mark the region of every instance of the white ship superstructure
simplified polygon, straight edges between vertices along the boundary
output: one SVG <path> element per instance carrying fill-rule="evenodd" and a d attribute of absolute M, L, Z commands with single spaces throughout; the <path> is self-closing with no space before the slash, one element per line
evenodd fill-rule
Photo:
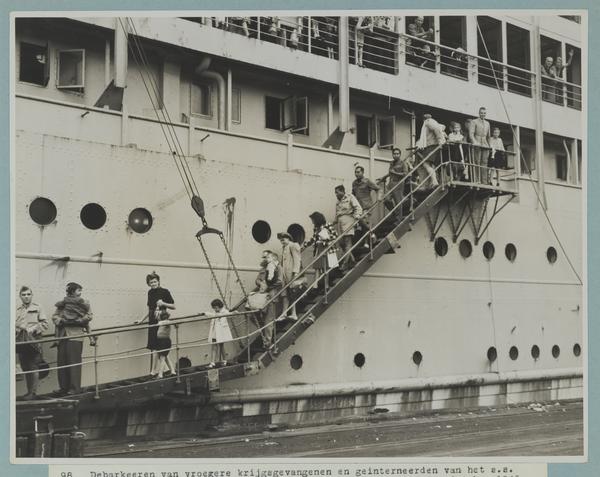
<path fill-rule="evenodd" d="M 49 316 L 69 280 L 81 283 L 94 311 L 93 329 L 132 324 L 147 312 L 145 275 L 155 270 L 174 297 L 180 317 L 206 311 L 218 291 L 195 236 L 202 225 L 192 208 L 174 162 L 173 143 L 186 160 L 204 202 L 209 225 L 222 230 L 246 289 L 252 289 L 263 249 L 280 250 L 276 232 L 289 231 L 298 242 L 313 234 L 309 214 L 319 210 L 332 220 L 335 206 L 334 185 L 343 184 L 350 190 L 355 165 L 361 165 L 372 180 L 388 174 L 392 146 L 414 148 L 425 112 L 445 125 L 476 117 L 479 107 L 486 106 L 489 123 L 500 128 L 513 168 L 502 173 L 502 188 L 511 191 L 511 201 L 496 214 L 506 197 L 446 207 L 440 203 L 400 238 L 394 253 L 383 255 L 269 366 L 247 376 L 221 382 L 219 391 L 210 395 L 213 404 L 250 421 L 317 422 L 381 408 L 400 411 L 583 397 L 583 248 L 584 92 L 586 23 L 555 15 L 491 14 L 487 16 L 439 15 L 424 17 L 434 37 L 426 43 L 434 56 L 414 57 L 415 40 L 406 30 L 416 15 L 380 18 L 365 35 L 362 67 L 356 63 L 357 17 L 257 16 L 244 17 L 18 18 L 15 24 L 14 141 L 16 285 L 28 284 Z M 84 366 L 84 386 L 147 375 L 146 329 L 134 331 L 103 336 L 96 351 L 85 342 L 84 359 L 98 352 L 110 358 L 96 366 Z M 207 239 L 207 252 L 232 304 L 242 296 L 221 243 Z M 545 79 L 539 69 L 546 56 L 572 58 L 563 78 Z M 209 362 L 207 346 L 189 346 L 176 355 L 190 367 Z M 206 340 L 208 324 L 202 321 L 180 327 L 187 344 Z M 127 433 L 140 433 L 168 427 L 152 427 L 151 416 L 128 417 Z M 55 370 L 40 382 L 45 393 L 57 388 Z M 53 366 L 54 350 L 44 344 L 45 359 Z M 311 250 L 304 251 L 304 263 L 311 261 Z M 238 346 L 227 345 L 232 357 Z"/>

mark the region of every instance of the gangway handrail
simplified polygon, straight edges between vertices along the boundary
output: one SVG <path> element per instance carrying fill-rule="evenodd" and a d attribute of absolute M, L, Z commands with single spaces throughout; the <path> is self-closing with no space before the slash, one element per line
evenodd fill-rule
<path fill-rule="evenodd" d="M 338 244 L 341 240 L 343 233 L 347 232 L 354 228 L 364 217 L 382 203 L 384 199 L 416 172 L 433 154 L 441 148 L 440 144 L 435 149 L 430 152 L 422 161 L 411 169 L 402 180 L 397 183 L 395 187 L 389 189 L 385 195 L 374 203 L 360 218 L 355 220 L 335 239 L 328 244 L 329 245 L 296 275 L 300 276 L 310 271 L 312 266 L 316 263 L 332 248 Z M 92 330 L 88 333 L 77 335 L 73 335 L 66 337 L 51 337 L 27 341 L 27 343 L 44 343 L 70 339 L 82 339 L 87 337 L 98 336 L 126 331 L 131 331 L 139 329 L 146 329 L 150 327 L 159 327 L 158 323 L 151 324 L 139 323 L 141 324 L 119 325 L 98 330 Z M 196 314 L 187 315 L 172 318 L 171 320 L 176 320 L 180 323 L 211 320 L 220 316 L 234 317 L 265 310 L 271 304 L 278 301 L 279 296 L 291 286 L 289 282 L 277 293 L 270 298 L 261 309 L 256 309 L 237 312 L 231 312 L 220 315 L 212 315 L 208 316 L 205 312 Z M 406 160 L 417 152 L 416 150 L 403 160 Z"/>

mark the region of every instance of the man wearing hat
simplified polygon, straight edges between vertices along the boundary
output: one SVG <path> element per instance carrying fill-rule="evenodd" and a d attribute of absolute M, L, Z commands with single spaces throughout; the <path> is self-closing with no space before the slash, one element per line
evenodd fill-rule
<path fill-rule="evenodd" d="M 281 259 L 282 276 L 284 286 L 293 281 L 300 271 L 301 265 L 301 253 L 299 244 L 293 241 L 291 235 L 286 232 L 277 233 L 277 237 L 280 241 L 282 246 Z M 285 311 L 288 308 L 291 297 L 289 287 L 283 297 L 283 307 Z M 297 319 L 295 307 L 288 311 L 288 317 L 295 320 Z"/>

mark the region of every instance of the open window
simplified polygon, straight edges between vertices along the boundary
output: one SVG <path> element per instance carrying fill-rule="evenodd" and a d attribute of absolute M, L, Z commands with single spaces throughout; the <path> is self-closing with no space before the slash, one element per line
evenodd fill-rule
<path fill-rule="evenodd" d="M 356 137 L 358 145 L 363 145 L 368 147 L 372 147 L 376 142 L 376 130 L 375 123 L 376 119 L 375 116 L 370 116 L 356 115 Z"/>
<path fill-rule="evenodd" d="M 26 82 L 42 86 L 47 86 L 49 79 L 48 45 L 42 46 L 24 42 L 20 42 L 19 65 L 19 81 Z"/>
<path fill-rule="evenodd" d="M 391 148 L 395 142 L 395 116 L 378 117 L 374 115 L 370 116 L 356 115 L 356 132 L 357 144 L 371 147 L 377 144 L 379 148 Z"/>
<path fill-rule="evenodd" d="M 210 83 L 194 82 L 191 87 L 191 114 L 208 117 L 212 117 L 212 89 Z"/>
<path fill-rule="evenodd" d="M 521 127 L 519 134 L 519 143 L 522 155 L 520 160 L 521 166 L 521 174 L 524 175 L 536 176 L 536 142 L 535 131 L 533 130 Z"/>
<path fill-rule="evenodd" d="M 380 148 L 391 148 L 395 143 L 395 116 L 389 116 L 387 117 L 377 117 L 377 123 L 376 140 Z"/>
<path fill-rule="evenodd" d="M 532 93 L 532 77 L 530 72 L 531 68 L 530 47 L 530 31 L 507 23 L 507 65 L 508 63 L 507 72 L 508 90 L 512 92 L 522 94 L 531 97 Z"/>
<path fill-rule="evenodd" d="M 557 68 L 556 59 L 561 56 L 562 45 L 560 41 L 544 36 L 540 36 L 541 57 L 542 65 L 540 65 L 541 73 L 541 78 L 542 100 L 552 103 L 562 105 L 564 101 L 563 84 L 560 80 L 561 75 Z"/>
<path fill-rule="evenodd" d="M 582 91 L 581 87 L 582 81 L 581 54 L 580 48 L 574 47 L 566 43 L 565 48 L 567 57 L 565 63 L 566 74 L 565 75 L 567 83 L 566 88 L 566 97 L 568 106 L 580 110 L 582 105 Z"/>
<path fill-rule="evenodd" d="M 57 88 L 59 89 L 83 93 L 85 85 L 85 50 L 81 49 L 75 50 L 62 50 L 57 52 Z"/>
<path fill-rule="evenodd" d="M 269 129 L 275 129 L 281 131 L 289 130 L 293 133 L 308 135 L 309 131 L 309 103 L 307 97 L 303 97 L 291 96 L 284 99 L 267 96 L 265 99 L 265 127 Z"/>
<path fill-rule="evenodd" d="M 462 16 L 440 16 L 440 44 L 443 45 L 440 49 L 440 56 L 441 72 L 453 76 L 463 79 L 468 79 L 468 58 L 466 52 L 466 17 Z"/>
<path fill-rule="evenodd" d="M 567 181 L 569 172 L 568 163 L 568 157 L 564 154 L 555 154 L 556 174 L 556 179 L 563 181 Z"/>
<path fill-rule="evenodd" d="M 489 86 L 504 89 L 503 68 L 501 63 L 503 58 L 502 37 L 502 25 L 501 21 L 487 16 L 476 16 L 477 24 L 477 33 L 478 55 L 480 58 L 478 61 L 478 83 Z M 486 60 L 480 59 L 485 57 Z"/>

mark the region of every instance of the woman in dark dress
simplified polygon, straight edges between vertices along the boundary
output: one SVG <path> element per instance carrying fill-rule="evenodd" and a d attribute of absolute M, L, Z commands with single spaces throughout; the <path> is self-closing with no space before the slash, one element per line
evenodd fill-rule
<path fill-rule="evenodd" d="M 158 322 L 158 314 L 167 309 L 175 309 L 174 300 L 169 290 L 165 288 L 160 287 L 160 276 L 153 272 L 147 275 L 146 280 L 149 287 L 147 303 L 148 309 L 148 314 L 141 320 L 135 322 L 141 323 L 148 319 L 149 325 L 156 325 Z M 158 326 L 148 327 L 147 348 L 152 351 L 152 369 L 150 374 L 154 376 L 158 373 L 157 369 L 159 361 L 156 355 L 159 345 L 157 338 Z"/>

